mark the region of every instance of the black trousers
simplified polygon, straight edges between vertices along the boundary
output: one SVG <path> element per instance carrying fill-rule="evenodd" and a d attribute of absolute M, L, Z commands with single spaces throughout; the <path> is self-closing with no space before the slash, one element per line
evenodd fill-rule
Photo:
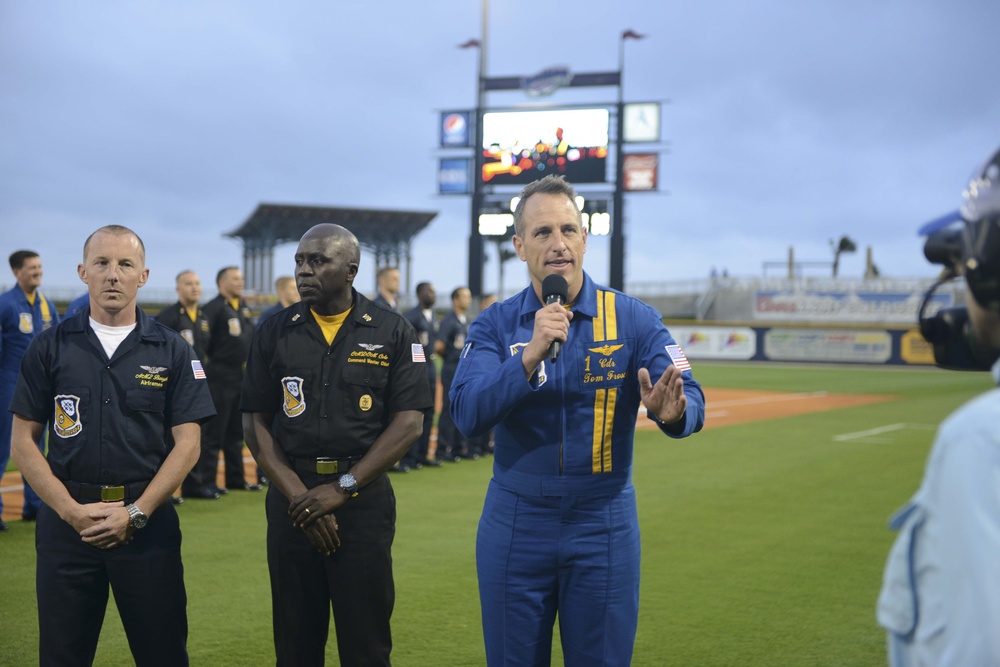
<path fill-rule="evenodd" d="M 421 463 L 427 459 L 429 454 L 429 444 L 434 416 L 434 407 L 423 410 L 423 429 L 420 438 L 413 443 L 402 458 L 402 462 L 411 466 L 417 463 Z"/>
<path fill-rule="evenodd" d="M 146 527 L 136 532 L 132 543 L 105 551 L 84 543 L 77 532 L 44 503 L 39 510 L 35 537 L 37 557 L 36 584 L 40 638 L 40 662 L 41 667 L 93 665 L 111 587 L 136 666 L 188 666 L 186 600 L 181 557 L 181 535 L 176 510 L 167 502 L 151 516 Z"/>
<path fill-rule="evenodd" d="M 195 482 L 202 486 L 211 488 L 216 485 L 219 453 L 222 450 L 225 467 L 224 483 L 227 488 L 242 488 L 245 482 L 243 454 L 244 442 L 242 426 L 242 415 L 239 409 L 242 381 L 242 374 L 220 373 L 213 371 L 208 378 L 209 387 L 217 414 L 203 425 L 202 432 L 201 453 L 194 477 Z"/>
<path fill-rule="evenodd" d="M 436 455 L 438 459 L 445 455 L 459 456 L 467 454 L 468 443 L 464 435 L 458 430 L 451 417 L 449 392 L 454 376 L 454 369 L 444 368 L 442 372 L 442 408 L 438 420 L 438 435 Z"/>
<path fill-rule="evenodd" d="M 340 662 L 343 667 L 390 666 L 391 645 L 390 619 L 394 604 L 394 587 L 391 554 L 396 512 L 394 494 L 387 475 L 365 487 L 336 513 L 342 546 L 327 558 L 313 548 L 301 529 L 293 527 L 288 516 L 288 501 L 273 485 L 268 489 L 266 503 L 268 564 L 271 582 L 274 641 L 278 667 L 323 666 L 332 605 Z M 331 477 L 302 474 L 303 481 L 311 488 L 320 483 L 333 481 Z"/>

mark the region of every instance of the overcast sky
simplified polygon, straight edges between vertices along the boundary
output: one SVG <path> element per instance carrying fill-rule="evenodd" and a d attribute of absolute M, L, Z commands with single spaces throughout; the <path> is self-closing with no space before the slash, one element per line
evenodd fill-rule
<path fill-rule="evenodd" d="M 0 0 L 0 255 L 26 246 L 42 252 L 46 286 L 77 286 L 75 270 L 86 234 L 107 223 L 134 228 L 146 242 L 151 287 L 171 289 L 177 270 L 194 267 L 211 297 L 218 267 L 241 262 L 241 245 L 222 235 L 238 227 L 261 202 L 437 211 L 439 216 L 415 240 L 412 280 L 432 280 L 441 294 L 466 281 L 469 197 L 437 195 L 439 111 L 474 107 L 477 51 L 456 46 L 481 34 L 481 3 L 474 0 L 292 1 L 67 2 Z M 486 54 L 488 76 L 531 75 L 556 64 L 584 73 L 618 69 L 618 36 L 628 28 L 647 36 L 625 44 L 625 101 L 664 100 L 659 192 L 629 194 L 626 203 L 626 283 L 704 279 L 713 266 L 736 276 L 761 276 L 764 262 L 785 260 L 790 245 L 800 261 L 831 261 L 830 240 L 847 234 L 860 248 L 841 261 L 841 276 L 861 276 L 868 245 L 883 276 L 929 276 L 937 272 L 924 261 L 916 230 L 923 222 L 957 208 L 965 180 L 1000 142 L 1000 88 L 995 64 L 1000 8 L 997 0 L 792 0 L 679 2 L 643 0 L 490 0 Z M 544 103 L 614 103 L 615 88 L 560 90 Z M 585 267 L 598 281 L 608 279 L 608 238 L 591 237 Z M 490 95 L 488 106 L 512 106 L 533 101 L 519 92 Z M 527 273 L 517 260 L 507 265 L 507 288 L 525 284 Z M 488 244 L 485 288 L 497 288 L 495 249 Z M 371 293 L 373 257 L 364 255 L 358 288 Z M 277 251 L 277 272 L 291 272 L 293 244 Z"/>

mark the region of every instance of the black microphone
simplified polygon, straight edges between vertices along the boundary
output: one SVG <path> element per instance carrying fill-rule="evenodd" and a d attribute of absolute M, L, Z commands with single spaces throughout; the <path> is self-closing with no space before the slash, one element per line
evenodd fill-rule
<path fill-rule="evenodd" d="M 543 299 L 546 305 L 557 303 L 562 305 L 566 302 L 568 290 L 568 284 L 565 278 L 558 274 L 550 274 L 543 279 L 542 288 Z M 560 348 L 560 341 L 553 341 L 550 348 L 550 361 L 555 362 L 559 354 Z"/>

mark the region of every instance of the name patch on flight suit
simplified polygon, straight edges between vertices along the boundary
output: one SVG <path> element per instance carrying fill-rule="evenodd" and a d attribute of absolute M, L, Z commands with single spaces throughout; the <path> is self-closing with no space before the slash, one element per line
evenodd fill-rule
<path fill-rule="evenodd" d="M 19 332 L 26 334 L 31 334 L 33 331 L 33 317 L 32 313 L 22 313 L 19 314 Z"/>
<path fill-rule="evenodd" d="M 587 347 L 587 354 L 584 358 L 584 365 L 582 379 L 582 385 L 599 387 L 608 386 L 617 386 L 628 376 L 627 367 L 628 362 L 627 351 L 618 353 L 625 347 L 625 343 L 605 343 L 601 346 Z"/>
<path fill-rule="evenodd" d="M 283 411 L 290 419 L 300 415 L 304 412 L 306 405 L 303 388 L 304 380 L 299 377 L 285 377 L 281 379 L 283 391 Z"/>
<path fill-rule="evenodd" d="M 354 350 L 350 352 L 347 363 L 365 363 L 370 365 L 390 368 L 390 359 L 389 355 L 383 352 L 378 351 L 386 346 L 379 344 L 358 343 L 358 346 L 362 348 L 361 350 Z"/>
<path fill-rule="evenodd" d="M 78 435 L 82 430 L 83 426 L 80 420 L 79 406 L 80 398 L 74 395 L 57 395 L 54 397 L 55 407 L 54 429 L 57 436 L 64 438 L 69 438 Z"/>
<path fill-rule="evenodd" d="M 139 380 L 141 386 L 149 386 L 158 388 L 162 388 L 168 380 L 168 376 L 161 374 L 168 369 L 164 367 L 139 365 L 144 372 L 135 374 L 135 379 Z"/>

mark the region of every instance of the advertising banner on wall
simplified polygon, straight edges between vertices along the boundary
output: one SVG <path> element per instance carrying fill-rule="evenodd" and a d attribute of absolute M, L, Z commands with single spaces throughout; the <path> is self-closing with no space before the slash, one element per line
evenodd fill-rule
<path fill-rule="evenodd" d="M 467 111 L 449 111 L 441 113 L 440 124 L 440 148 L 467 148 L 472 146 L 472 112 Z"/>
<path fill-rule="evenodd" d="M 892 337 L 888 331 L 873 330 L 788 329 L 774 329 L 765 331 L 763 345 L 765 359 L 777 361 L 806 361 L 875 364 L 885 364 L 892 355 Z"/>
<path fill-rule="evenodd" d="M 862 287 L 848 287 L 836 290 L 776 289 L 772 290 L 760 289 L 754 294 L 754 319 L 792 321 L 835 321 L 909 324 L 915 322 L 924 294 L 918 288 L 911 291 L 880 291 L 866 290 Z M 927 313 L 932 314 L 941 308 L 950 307 L 953 301 L 952 294 L 944 292 L 933 295 Z"/>
<path fill-rule="evenodd" d="M 748 327 L 702 326 L 680 326 L 670 325 L 668 328 L 671 334 L 684 351 L 687 357 L 694 359 L 749 360 L 755 355 L 757 344 L 756 332 Z"/>

